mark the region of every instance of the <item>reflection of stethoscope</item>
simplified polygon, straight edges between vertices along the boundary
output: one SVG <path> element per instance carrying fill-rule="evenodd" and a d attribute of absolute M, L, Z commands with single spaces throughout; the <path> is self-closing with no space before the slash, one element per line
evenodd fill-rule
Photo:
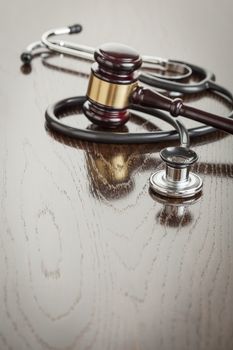
<path fill-rule="evenodd" d="M 47 123 L 50 128 L 68 136 L 95 142 L 114 143 L 143 143 L 180 139 L 180 146 L 163 149 L 160 154 L 166 165 L 166 170 L 161 170 L 152 175 L 150 179 L 150 185 L 153 190 L 163 196 L 184 198 L 193 196 L 202 190 L 202 182 L 198 175 L 189 172 L 190 167 L 197 159 L 196 153 L 189 149 L 189 137 L 198 136 L 212 132 L 217 128 L 228 132 L 233 133 L 233 112 L 226 118 L 222 117 L 185 105 L 180 98 L 171 99 L 157 92 L 142 87 L 137 84 L 139 80 L 153 87 L 168 91 L 172 95 L 176 93 L 195 93 L 207 90 L 221 96 L 233 105 L 233 96 L 228 90 L 214 83 L 215 78 L 213 74 L 200 67 L 183 62 L 148 56 L 140 57 L 136 51 L 124 45 L 116 44 L 106 44 L 96 50 L 92 48 L 63 41 L 51 40 L 51 38 L 58 35 L 78 33 L 82 30 L 80 24 L 59 29 L 51 30 L 43 34 L 41 41 L 31 44 L 21 56 L 22 61 L 26 64 L 30 63 L 35 52 L 42 48 L 95 62 L 93 65 L 86 97 L 72 97 L 58 102 L 48 107 L 46 114 Z M 177 131 L 159 131 L 148 133 L 122 133 L 113 130 L 127 122 L 130 116 L 129 109 L 158 117 L 171 124 Z M 86 115 L 94 123 L 112 131 L 85 130 L 69 126 L 60 120 L 59 116 L 65 109 L 81 107 Z M 198 127 L 187 130 L 179 120 L 174 119 L 169 115 L 176 117 L 180 115 L 211 126 Z M 201 81 L 189 84 L 185 81 L 193 75 L 201 76 Z M 146 69 L 159 69 L 161 73 L 144 73 Z M 161 110 L 168 111 L 170 115 L 161 112 Z M 137 71 L 142 68 L 140 75 Z"/>

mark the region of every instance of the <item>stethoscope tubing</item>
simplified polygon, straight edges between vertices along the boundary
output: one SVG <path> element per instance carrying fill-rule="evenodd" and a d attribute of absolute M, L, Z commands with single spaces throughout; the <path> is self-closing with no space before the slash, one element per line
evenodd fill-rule
<path fill-rule="evenodd" d="M 148 73 L 144 73 L 140 75 L 140 81 L 154 87 L 166 90 L 180 93 L 185 94 L 189 94 L 201 92 L 209 90 L 212 85 L 209 83 L 215 80 L 215 75 L 211 72 L 199 66 L 190 63 L 182 62 L 184 61 L 169 60 L 170 62 L 182 64 L 183 63 L 187 64 L 190 68 L 192 70 L 193 74 L 197 74 L 202 76 L 203 78 L 198 82 L 193 83 L 189 84 L 182 82 L 172 81 L 158 77 L 156 75 Z"/>
<path fill-rule="evenodd" d="M 175 130 L 140 133 L 126 133 L 103 131 L 98 131 L 76 128 L 61 122 L 61 118 L 59 116 L 63 112 L 73 108 L 81 109 L 83 104 L 86 100 L 85 96 L 78 96 L 64 99 L 53 104 L 48 107 L 45 114 L 47 126 L 53 130 L 63 135 L 77 139 L 91 142 L 113 144 L 139 144 L 152 143 L 166 141 L 180 140 L 180 144 L 183 146 L 189 147 L 189 138 L 201 136 L 216 131 L 216 129 L 212 127 L 206 126 L 197 127 L 197 128 L 186 129 L 180 121 L 161 111 L 151 108 L 147 108 L 140 106 L 133 105 L 129 108 L 133 111 L 138 111 L 148 115 L 152 115 L 168 123 L 173 126 Z"/>

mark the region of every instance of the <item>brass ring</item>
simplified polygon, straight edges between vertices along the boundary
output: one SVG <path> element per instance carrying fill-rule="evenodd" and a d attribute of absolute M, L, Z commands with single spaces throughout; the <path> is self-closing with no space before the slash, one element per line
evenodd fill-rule
<path fill-rule="evenodd" d="M 87 93 L 87 97 L 94 102 L 98 103 L 102 105 L 114 108 L 121 109 L 129 107 L 129 97 L 132 92 L 137 86 L 137 81 L 129 84 L 122 84 L 110 83 L 101 79 L 97 77 L 92 73 L 90 77 Z"/>

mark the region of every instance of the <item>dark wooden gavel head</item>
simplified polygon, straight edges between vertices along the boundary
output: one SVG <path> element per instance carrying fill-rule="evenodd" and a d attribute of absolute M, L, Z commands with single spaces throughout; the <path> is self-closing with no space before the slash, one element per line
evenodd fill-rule
<path fill-rule="evenodd" d="M 133 49 L 125 45 L 112 43 L 101 45 L 101 47 L 94 53 L 95 62 L 92 67 L 87 94 L 87 100 L 84 104 L 83 109 L 86 116 L 94 123 L 108 128 L 112 128 L 120 126 L 127 122 L 129 115 L 128 109 L 129 105 L 129 98 L 132 92 L 137 87 L 138 70 L 142 64 L 142 60 L 139 54 Z"/>
<path fill-rule="evenodd" d="M 86 116 L 94 123 L 102 126 L 106 128 L 114 128 L 123 125 L 129 118 L 129 114 L 128 109 L 131 104 L 138 104 L 147 107 L 155 108 L 167 111 L 174 117 L 181 116 L 215 127 L 233 134 L 233 119 L 221 117 L 183 104 L 183 102 L 180 98 L 170 99 L 153 90 L 147 89 L 138 85 L 138 70 L 142 64 L 142 60 L 139 54 L 133 49 L 127 46 L 120 44 L 103 44 L 94 54 L 95 62 L 92 67 L 90 79 L 87 94 L 87 100 L 83 106 L 83 110 Z"/>

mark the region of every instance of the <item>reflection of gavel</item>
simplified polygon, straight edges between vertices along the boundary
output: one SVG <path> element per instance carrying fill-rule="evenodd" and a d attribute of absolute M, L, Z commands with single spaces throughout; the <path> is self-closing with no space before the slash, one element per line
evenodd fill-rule
<path fill-rule="evenodd" d="M 99 198 L 112 199 L 118 199 L 127 195 L 134 189 L 134 180 L 132 174 L 133 170 L 139 166 L 143 160 L 143 154 L 133 162 L 130 161 L 135 159 L 131 147 L 126 147 L 118 145 L 117 146 L 113 145 L 96 145 L 93 148 L 90 144 L 86 153 L 86 163 L 89 176 L 88 177 L 90 184 L 90 192 Z"/>
<path fill-rule="evenodd" d="M 171 99 L 157 92 L 142 87 L 138 85 L 138 70 L 142 63 L 142 59 L 136 51 L 124 45 L 118 44 L 106 44 L 94 52 L 95 62 L 93 65 L 87 93 L 87 100 L 83 106 L 84 114 L 94 123 L 109 128 L 117 127 L 126 123 L 129 118 L 129 114 L 128 109 L 131 104 L 135 104 L 167 111 L 174 117 L 183 116 L 228 132 L 233 134 L 233 120 L 212 114 L 183 104 L 183 100 L 179 98 Z"/>

